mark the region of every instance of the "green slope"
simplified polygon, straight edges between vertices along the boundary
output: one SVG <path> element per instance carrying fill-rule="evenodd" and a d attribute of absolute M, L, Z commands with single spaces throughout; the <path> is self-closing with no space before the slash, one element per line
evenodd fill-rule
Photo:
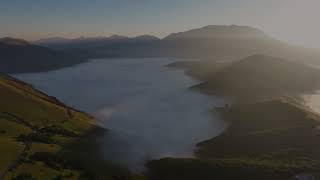
<path fill-rule="evenodd" d="M 149 175 L 152 179 L 167 180 L 219 179 L 228 180 L 238 179 L 249 180 L 261 179 L 270 180 L 288 180 L 298 174 L 305 173 L 312 173 L 316 175 L 320 172 L 320 145 L 319 141 L 320 135 L 319 127 L 320 123 L 320 117 L 301 106 L 285 100 L 281 99 L 243 105 L 235 105 L 230 107 L 220 108 L 219 111 L 230 124 L 226 131 L 219 136 L 199 144 L 195 153 L 196 159 L 165 159 L 149 162 L 148 166 L 150 170 Z"/>
<path fill-rule="evenodd" d="M 29 85 L 4 74 L 0 74 L 0 81 L 0 164 L 0 178 L 7 179 L 17 178 L 28 179 L 55 179 L 114 179 L 117 177 L 123 177 L 126 179 L 138 178 L 124 168 L 118 167 L 108 162 L 104 161 L 99 153 L 98 146 L 95 140 L 99 134 L 105 131 L 95 125 L 95 120 L 86 114 L 66 106 L 53 97 L 50 97 L 41 92 L 36 90 Z"/>

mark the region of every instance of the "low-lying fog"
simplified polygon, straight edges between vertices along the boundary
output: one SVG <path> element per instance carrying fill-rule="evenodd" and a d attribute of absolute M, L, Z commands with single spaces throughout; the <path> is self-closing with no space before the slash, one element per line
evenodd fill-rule
<path fill-rule="evenodd" d="M 167 68 L 163 66 L 173 61 L 168 59 L 102 59 L 96 60 L 73 67 L 44 73 L 22 74 L 15 76 L 30 83 L 49 94 L 55 96 L 67 104 L 90 113 L 94 115 L 104 127 L 111 131 L 101 140 L 104 154 L 107 159 L 126 165 L 135 170 L 141 170 L 146 160 L 163 157 L 191 157 L 196 143 L 217 135 L 223 131 L 225 125 L 216 115 L 212 115 L 207 111 L 216 106 L 223 104 L 221 100 L 187 89 L 197 83 L 180 70 Z"/>

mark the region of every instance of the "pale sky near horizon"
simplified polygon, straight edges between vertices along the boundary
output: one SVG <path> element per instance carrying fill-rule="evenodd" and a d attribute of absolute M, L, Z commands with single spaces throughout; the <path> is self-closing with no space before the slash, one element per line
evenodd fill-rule
<path fill-rule="evenodd" d="M 149 34 L 163 37 L 173 32 L 178 32 L 213 24 L 231 24 L 252 26 L 261 29 L 272 36 L 285 41 L 304 46 L 311 47 L 320 48 L 320 20 L 320 1 L 318 0 L 89 0 L 0 0 L 0 37 L 8 36 L 33 40 L 40 38 L 53 37 L 59 36 L 71 38 L 83 36 L 108 36 L 114 34 L 133 36 L 145 34 Z"/>

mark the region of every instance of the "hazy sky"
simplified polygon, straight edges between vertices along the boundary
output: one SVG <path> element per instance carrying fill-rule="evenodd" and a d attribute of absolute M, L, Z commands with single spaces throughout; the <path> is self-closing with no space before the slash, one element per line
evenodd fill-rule
<path fill-rule="evenodd" d="M 91 36 L 106 36 L 114 34 L 126 35 L 131 36 L 145 34 L 150 34 L 162 37 L 167 35 L 171 32 L 182 31 L 211 24 L 232 24 L 253 26 L 261 29 L 275 37 L 291 42 L 307 46 L 320 48 L 320 0 L 0 0 L 0 36 L 10 36 L 28 39 L 35 39 L 44 37 L 63 36 L 68 37 Z"/>

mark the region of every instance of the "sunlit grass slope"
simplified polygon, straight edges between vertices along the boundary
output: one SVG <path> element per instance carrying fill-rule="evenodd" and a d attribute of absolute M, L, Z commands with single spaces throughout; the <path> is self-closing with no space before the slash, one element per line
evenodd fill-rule
<path fill-rule="evenodd" d="M 53 97 L 48 96 L 25 83 L 3 74 L 0 77 L 0 174 L 0 178 L 9 179 L 64 179 L 113 179 L 120 177 L 127 179 L 131 179 L 136 177 L 125 169 L 118 167 L 107 162 L 100 156 L 96 141 L 97 135 L 101 132 L 105 131 L 95 125 L 95 120 L 87 114 L 68 107 Z"/>

